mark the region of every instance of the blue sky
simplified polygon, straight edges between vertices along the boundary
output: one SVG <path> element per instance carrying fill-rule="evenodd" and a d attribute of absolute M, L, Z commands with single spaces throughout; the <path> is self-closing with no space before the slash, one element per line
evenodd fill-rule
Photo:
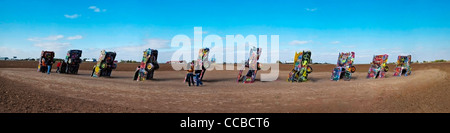
<path fill-rule="evenodd" d="M 391 63 L 399 54 L 411 54 L 416 61 L 443 59 L 450 60 L 450 29 L 450 1 L 417 0 L 393 1 L 389 0 L 383 1 L 318 0 L 298 1 L 205 1 L 201 0 L 185 1 L 152 1 L 148 0 L 136 1 L 131 0 L 123 1 L 80 0 L 70 1 L 44 0 L 40 1 L 0 0 L 0 56 L 26 58 L 30 57 L 35 58 L 39 56 L 41 50 L 54 50 L 58 58 L 63 58 L 68 49 L 83 49 L 83 57 L 90 58 L 97 58 L 101 49 L 112 50 L 118 52 L 117 60 L 126 59 L 139 60 L 143 50 L 148 47 L 157 48 L 160 52 L 160 62 L 164 62 L 170 59 L 172 54 L 177 48 L 170 48 L 170 41 L 175 35 L 184 34 L 193 38 L 193 27 L 202 27 L 204 36 L 216 34 L 220 36 L 241 34 L 245 36 L 250 35 L 279 35 L 280 41 L 280 61 L 292 60 L 295 51 L 312 50 L 312 58 L 314 62 L 322 62 L 335 63 L 339 52 L 356 51 L 356 63 L 369 63 L 373 54 L 389 54 Z"/>

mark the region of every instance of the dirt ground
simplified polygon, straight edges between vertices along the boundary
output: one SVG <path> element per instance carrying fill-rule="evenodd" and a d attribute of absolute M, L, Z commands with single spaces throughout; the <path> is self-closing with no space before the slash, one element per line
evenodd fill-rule
<path fill-rule="evenodd" d="M 196 87 L 188 87 L 183 81 L 186 71 L 173 71 L 169 65 L 163 63 L 160 70 L 155 71 L 155 80 L 139 82 L 132 80 L 137 63 L 118 63 L 118 71 L 112 71 L 112 78 L 91 78 L 90 74 L 93 63 L 83 63 L 78 75 L 72 75 L 52 73 L 49 75 L 36 72 L 37 61 L 0 61 L 0 112 L 4 113 L 29 112 L 127 112 L 174 112 L 189 113 L 206 112 L 219 113 L 223 112 L 228 113 L 263 113 L 267 112 L 284 113 L 313 112 L 323 113 L 332 112 L 450 112 L 450 84 L 449 80 L 450 63 L 440 63 L 412 64 L 413 70 L 411 77 L 393 77 L 393 71 L 387 73 L 388 77 L 383 79 L 365 79 L 369 65 L 356 65 L 357 70 L 351 81 L 330 81 L 331 71 L 334 65 L 312 65 L 314 72 L 310 74 L 310 81 L 302 83 L 292 83 L 286 82 L 287 76 L 292 65 L 281 64 L 278 80 L 270 82 L 257 81 L 252 84 L 236 83 L 237 70 L 229 71 L 207 71 L 204 78 L 204 86 Z M 392 71 L 395 66 L 389 65 Z M 265 72 L 260 71 L 258 75 Z"/>

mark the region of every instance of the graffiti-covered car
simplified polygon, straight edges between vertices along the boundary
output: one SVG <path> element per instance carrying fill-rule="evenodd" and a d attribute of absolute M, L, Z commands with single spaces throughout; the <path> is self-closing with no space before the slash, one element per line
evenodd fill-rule
<path fill-rule="evenodd" d="M 94 65 L 93 70 L 91 76 L 94 77 L 104 77 L 102 76 L 110 77 L 111 75 L 112 70 L 116 69 L 117 65 L 116 60 L 115 62 L 116 52 L 108 52 L 104 50 L 102 50 L 99 58 L 96 65 Z"/>
<path fill-rule="evenodd" d="M 197 62 L 195 66 L 195 71 L 196 75 L 198 72 L 200 76 L 199 75 L 199 80 L 202 80 L 206 71 L 206 69 L 208 69 L 211 65 L 211 61 L 208 60 L 209 56 L 210 49 L 208 48 L 203 48 L 199 50 L 199 54 L 197 60 L 198 64 Z M 195 79 L 194 82 L 196 82 Z"/>
<path fill-rule="evenodd" d="M 254 47 L 252 49 L 251 47 L 249 54 L 250 54 L 249 58 L 243 65 L 237 77 L 237 80 L 238 84 L 241 80 L 244 83 L 252 83 L 255 81 L 257 73 L 257 71 L 261 69 L 260 63 L 258 61 L 262 51 L 262 48 L 258 48 Z M 243 72 L 245 68 L 247 68 L 249 69 L 247 73 L 248 74 L 243 75 Z"/>
<path fill-rule="evenodd" d="M 44 73 L 48 71 L 48 65 L 53 66 L 51 65 L 55 62 L 54 59 L 55 53 L 52 51 L 41 51 L 41 53 L 40 57 L 37 71 L 40 72 Z M 51 67 L 50 68 L 51 70 Z"/>
<path fill-rule="evenodd" d="M 213 62 L 209 61 L 209 55 L 210 49 L 208 48 L 202 48 L 198 50 L 200 51 L 199 52 L 198 57 L 195 63 L 193 64 L 187 63 L 189 69 L 190 65 L 194 65 L 194 75 L 198 75 L 198 80 L 202 81 L 206 71 L 211 65 L 211 63 Z M 191 78 L 186 76 L 184 82 L 191 82 L 190 79 Z M 197 83 L 197 78 L 192 78 L 192 83 Z"/>
<path fill-rule="evenodd" d="M 368 71 L 367 79 L 368 78 L 383 78 L 387 75 L 384 73 L 388 72 L 389 69 L 387 65 L 386 66 L 388 59 L 388 55 L 386 54 L 382 55 L 374 55 L 373 60 L 370 64 L 371 65 Z"/>
<path fill-rule="evenodd" d="M 350 52 L 346 53 L 343 52 L 339 54 L 337 64 L 335 68 L 333 69 L 332 73 L 331 80 L 337 81 L 341 79 L 348 81 L 351 79 L 351 75 L 356 71 L 356 68 L 353 64 L 355 58 L 355 54 L 354 52 Z"/>
<path fill-rule="evenodd" d="M 411 55 L 406 55 L 408 56 L 398 56 L 396 64 L 396 67 L 394 72 L 394 76 L 407 76 L 411 74 Z"/>
<path fill-rule="evenodd" d="M 61 69 L 60 67 L 59 73 L 76 74 L 78 73 L 78 70 L 80 65 L 82 61 L 81 57 L 82 55 L 82 50 L 69 50 L 67 53 L 66 58 L 65 56 L 65 60 L 61 65 Z"/>
<path fill-rule="evenodd" d="M 149 48 L 144 51 L 143 50 L 143 55 L 142 60 L 140 64 L 137 68 L 134 75 L 134 80 L 141 81 L 146 80 L 153 79 L 154 71 L 158 69 L 159 69 L 159 65 L 157 61 L 158 54 L 158 50 Z"/>
<path fill-rule="evenodd" d="M 289 72 L 288 82 L 304 82 L 308 80 L 308 73 L 309 75 L 312 71 L 312 67 L 308 65 L 312 62 L 311 59 L 311 51 L 302 51 L 304 52 L 295 53 L 294 60 L 294 66 L 290 73 Z"/>

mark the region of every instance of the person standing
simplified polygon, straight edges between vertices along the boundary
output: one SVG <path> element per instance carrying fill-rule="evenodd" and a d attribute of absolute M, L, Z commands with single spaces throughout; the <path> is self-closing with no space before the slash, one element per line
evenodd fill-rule
<path fill-rule="evenodd" d="M 60 72 L 61 62 L 60 60 L 57 64 L 57 68 L 56 72 L 59 73 Z"/>
<path fill-rule="evenodd" d="M 40 71 L 43 73 L 45 73 L 45 71 L 47 67 L 45 58 L 42 58 L 41 60 L 41 64 Z"/>
<path fill-rule="evenodd" d="M 196 66 L 196 70 L 194 72 L 195 74 L 196 86 L 203 85 L 202 80 L 201 82 L 200 76 L 203 70 L 199 67 L 201 66 L 197 64 Z"/>
<path fill-rule="evenodd" d="M 193 61 L 188 65 L 189 69 L 187 71 L 186 81 L 187 81 L 189 86 L 191 86 L 191 82 L 192 84 L 193 85 L 194 85 L 193 76 L 194 78 L 193 74 L 194 70 L 194 61 Z"/>
<path fill-rule="evenodd" d="M 53 62 L 49 59 L 46 60 L 47 70 L 47 74 L 50 74 L 52 65 Z"/>

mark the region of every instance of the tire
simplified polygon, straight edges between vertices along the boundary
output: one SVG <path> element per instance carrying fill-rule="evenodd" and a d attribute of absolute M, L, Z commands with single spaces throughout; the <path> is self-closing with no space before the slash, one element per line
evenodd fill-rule
<path fill-rule="evenodd" d="M 306 70 L 308 74 L 312 72 L 313 72 L 313 71 L 312 67 L 308 65 L 306 69 Z"/>
<path fill-rule="evenodd" d="M 152 63 L 147 63 L 145 69 L 148 73 L 149 71 L 153 70 L 154 66 Z"/>
<path fill-rule="evenodd" d="M 344 77 L 344 81 L 350 81 L 351 78 L 350 73 L 345 73 L 343 77 Z M 341 77 L 342 77 L 342 76 L 341 75 Z"/>
<path fill-rule="evenodd" d="M 356 67 L 355 66 L 351 66 L 350 70 L 352 74 L 353 73 L 356 71 Z"/>

